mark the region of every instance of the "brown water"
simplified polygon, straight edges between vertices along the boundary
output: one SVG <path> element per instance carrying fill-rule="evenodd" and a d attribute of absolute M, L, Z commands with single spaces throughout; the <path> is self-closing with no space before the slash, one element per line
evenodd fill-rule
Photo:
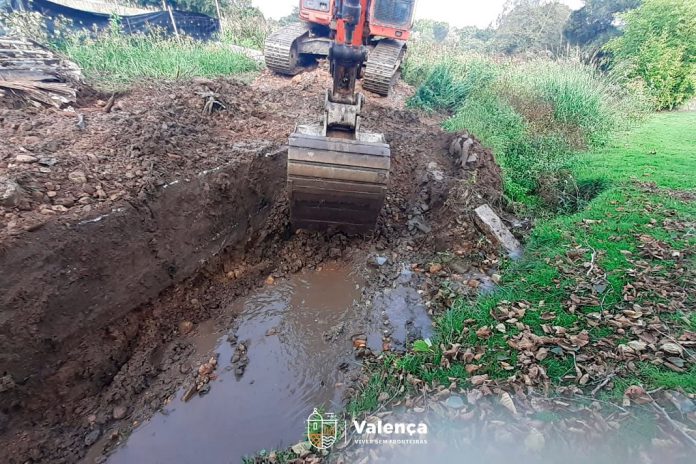
<path fill-rule="evenodd" d="M 355 302 L 360 299 L 362 279 L 346 267 L 330 265 L 319 271 L 300 274 L 266 287 L 231 305 L 231 310 L 239 314 L 233 331 L 241 342 L 248 341 L 249 364 L 241 377 L 236 376 L 230 364 L 234 348 L 227 340 L 227 336 L 213 332 L 211 324 L 199 328 L 194 337 L 199 352 L 204 353 L 217 344 L 214 352 L 219 353 L 218 379 L 211 382 L 211 391 L 204 397 L 195 397 L 185 404 L 181 399 L 183 390 L 178 393 L 176 400 L 160 413 L 134 431 L 124 446 L 116 450 L 107 461 L 111 464 L 151 463 L 190 463 L 194 462 L 239 463 L 243 456 L 253 454 L 264 448 L 290 446 L 303 438 L 306 420 L 315 407 L 325 406 L 327 410 L 339 410 L 345 375 L 338 367 L 342 362 L 355 363 L 349 334 L 361 323 Z"/>

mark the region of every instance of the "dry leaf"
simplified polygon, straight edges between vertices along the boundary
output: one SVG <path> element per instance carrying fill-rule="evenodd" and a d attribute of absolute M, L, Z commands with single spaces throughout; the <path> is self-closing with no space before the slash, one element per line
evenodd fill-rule
<path fill-rule="evenodd" d="M 515 406 L 512 398 L 510 394 L 506 392 L 502 392 L 500 398 L 500 403 L 514 415 L 517 415 L 517 410 Z"/>
<path fill-rule="evenodd" d="M 660 346 L 661 350 L 662 350 L 670 354 L 678 355 L 682 353 L 682 347 L 679 345 L 675 343 L 667 342 L 668 343 L 664 343 Z"/>
<path fill-rule="evenodd" d="M 477 338 L 486 339 L 490 337 L 492 332 L 491 333 L 491 329 L 487 326 L 486 326 L 479 328 L 476 332 Z"/>

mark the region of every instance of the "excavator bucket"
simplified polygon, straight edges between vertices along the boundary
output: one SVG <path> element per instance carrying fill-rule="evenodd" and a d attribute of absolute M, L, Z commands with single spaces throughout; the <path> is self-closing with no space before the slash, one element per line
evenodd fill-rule
<path fill-rule="evenodd" d="M 296 229 L 324 230 L 330 228 L 350 234 L 366 233 L 374 229 L 386 195 L 390 166 L 390 149 L 382 134 L 358 132 L 351 138 L 343 138 L 335 136 L 323 136 L 323 128 L 319 126 L 298 126 L 289 141 L 287 176 L 291 205 L 291 224 Z"/>

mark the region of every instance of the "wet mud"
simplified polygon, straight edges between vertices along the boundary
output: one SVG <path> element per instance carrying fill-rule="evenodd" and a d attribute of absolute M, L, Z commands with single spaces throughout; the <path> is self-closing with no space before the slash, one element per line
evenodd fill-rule
<path fill-rule="evenodd" d="M 196 336 L 196 353 L 206 359 L 214 352 L 218 358 L 218 378 L 210 383 L 210 392 L 183 402 L 184 388 L 178 392 L 175 399 L 149 421 L 133 431 L 125 445 L 117 449 L 107 462 L 117 464 L 140 462 L 188 463 L 196 461 L 201 452 L 197 444 L 205 444 L 205 459 L 211 462 L 241 462 L 241 458 L 269 446 L 281 448 L 293 445 L 302 434 L 304 422 L 314 407 L 337 411 L 341 406 L 341 397 L 349 378 L 350 364 L 354 363 L 350 341 L 335 336 L 355 328 L 357 306 L 364 283 L 361 277 L 344 264 L 329 263 L 320 270 L 304 272 L 276 282 L 231 303 L 231 310 L 238 315 L 228 333 L 208 332 L 202 326 Z M 240 375 L 232 360 L 238 344 L 245 344 L 249 362 Z M 210 351 L 210 339 L 216 340 L 216 347 Z"/>
<path fill-rule="evenodd" d="M 452 250 L 463 268 L 489 274 L 497 248 L 485 240 L 470 219 L 471 210 L 485 201 L 497 205 L 501 180 L 492 154 L 476 143 L 477 160 L 463 167 L 449 152 L 453 136 L 441 132 L 437 117 L 402 109 L 408 88 L 399 87 L 395 97 L 368 100 L 363 126 L 368 130 L 384 133 L 393 151 L 390 189 L 374 235 L 359 237 L 291 231 L 284 187 L 284 145 L 295 124 L 318 121 L 328 74 L 321 69 L 294 79 L 263 76 L 252 87 L 228 80 L 181 82 L 135 90 L 120 97 L 111 112 L 105 112 L 96 96 L 81 102 L 87 129 L 76 129 L 70 116 L 50 110 L 2 109 L 0 135 L 9 142 L 0 148 L 0 174 L 19 186 L 17 202 L 0 205 L 0 290 L 0 373 L 3 377 L 0 405 L 0 454 L 3 462 L 102 462 L 132 453 L 169 441 L 169 449 L 188 432 L 190 450 L 207 451 L 204 431 L 220 431 L 232 447 L 215 451 L 239 456 L 263 441 L 263 448 L 287 443 L 302 436 L 297 424 L 317 400 L 338 408 L 361 361 L 355 357 L 355 337 L 367 338 L 370 350 L 399 349 L 411 339 L 428 335 L 431 309 L 426 303 L 438 290 L 440 276 L 426 271 L 438 251 Z M 280 416 L 278 428 L 262 438 L 263 429 L 244 425 L 257 394 Z M 209 361 L 210 348 L 219 353 L 205 394 L 181 401 L 198 367 Z M 47 149 L 58 162 L 52 165 L 16 163 L 18 146 L 34 154 Z M 209 93 L 227 104 L 227 111 L 203 112 Z M 237 440 L 229 427 L 250 432 Z M 250 343 L 231 361 L 247 338 Z M 312 375 L 304 367 L 318 364 Z M 342 275 L 323 282 L 323 275 Z M 236 335 L 234 347 L 225 337 Z M 404 268 L 414 274 L 405 280 Z M 242 408 L 229 411 L 219 405 Z"/>

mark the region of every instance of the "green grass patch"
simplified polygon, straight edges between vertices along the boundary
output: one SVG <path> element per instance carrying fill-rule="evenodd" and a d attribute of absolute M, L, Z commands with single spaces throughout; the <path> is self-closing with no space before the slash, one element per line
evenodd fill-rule
<path fill-rule="evenodd" d="M 442 365 L 443 350 L 455 343 L 484 355 L 473 363 L 482 366 L 473 375 L 488 374 L 490 378 L 504 380 L 515 373 L 518 352 L 508 344 L 508 339 L 518 333 L 513 324 L 506 324 L 506 334 L 496 331 L 497 322 L 490 313 L 499 306 L 524 302 L 529 306 L 521 320 L 535 334 L 545 336 L 543 326 L 563 327 L 571 333 L 588 332 L 590 339 L 589 351 L 599 341 L 609 339 L 616 345 L 636 339 L 628 332 L 622 335 L 611 325 L 590 326 L 586 314 L 607 311 L 612 314 L 624 306 L 621 289 L 632 280 L 630 259 L 635 259 L 640 251 L 637 235 L 649 235 L 679 250 L 696 246 L 696 235 L 667 230 L 662 225 L 664 220 L 679 221 L 696 221 L 696 202 L 683 200 L 662 189 L 696 189 L 696 178 L 688 174 L 696 171 L 693 153 L 696 113 L 656 114 L 633 131 L 618 135 L 604 148 L 583 155 L 583 162 L 575 166 L 577 178 L 594 186 L 601 185 L 601 191 L 582 211 L 539 221 L 529 238 L 524 258 L 517 262 L 505 261 L 502 266 L 503 279 L 496 292 L 473 300 L 460 296 L 436 321 L 435 333 L 428 348 L 399 358 L 394 363 L 397 369 L 429 382 L 447 385 L 454 379 L 464 386 L 471 380 L 462 363 L 454 362 L 446 368 Z M 696 392 L 696 366 L 687 364 L 686 372 L 680 373 L 646 362 L 636 363 L 637 369 L 628 370 L 623 362 L 617 361 L 610 369 L 617 373 L 612 391 L 599 393 L 601 398 L 620 401 L 626 388 L 631 385 L 641 385 L 648 390 L 661 387 Z M 573 314 L 567 310 L 570 297 L 578 289 L 578 276 L 584 281 L 586 266 L 595 254 L 595 262 L 606 275 L 606 284 L 599 305 L 579 307 Z M 540 363 L 554 385 L 576 383 L 576 358 L 559 347 L 550 347 L 549 354 Z M 665 312 L 660 315 L 676 332 L 696 329 L 696 313 L 690 310 L 686 309 L 673 313 Z M 655 167 L 652 179 L 658 186 L 647 190 L 634 182 L 646 166 Z M 664 267 L 661 275 L 669 276 L 676 263 L 667 259 L 655 262 Z M 656 293 L 650 294 L 638 303 L 667 301 Z M 476 330 L 484 327 L 492 329 L 489 338 L 477 337 Z M 659 146 L 659 161 L 653 152 Z M 583 251 L 571 258 L 579 246 Z M 379 395 L 375 390 L 369 397 L 375 398 Z"/>
<path fill-rule="evenodd" d="M 70 35 L 56 45 L 60 52 L 79 65 L 86 77 L 92 84 L 108 90 L 125 88 L 135 82 L 145 79 L 188 79 L 194 77 L 215 77 L 250 72 L 258 69 L 258 65 L 244 55 L 232 52 L 225 44 L 199 42 L 186 38 L 179 40 L 154 34 L 144 35 L 127 35 L 120 33 L 115 27 L 95 38 L 82 34 Z"/>

